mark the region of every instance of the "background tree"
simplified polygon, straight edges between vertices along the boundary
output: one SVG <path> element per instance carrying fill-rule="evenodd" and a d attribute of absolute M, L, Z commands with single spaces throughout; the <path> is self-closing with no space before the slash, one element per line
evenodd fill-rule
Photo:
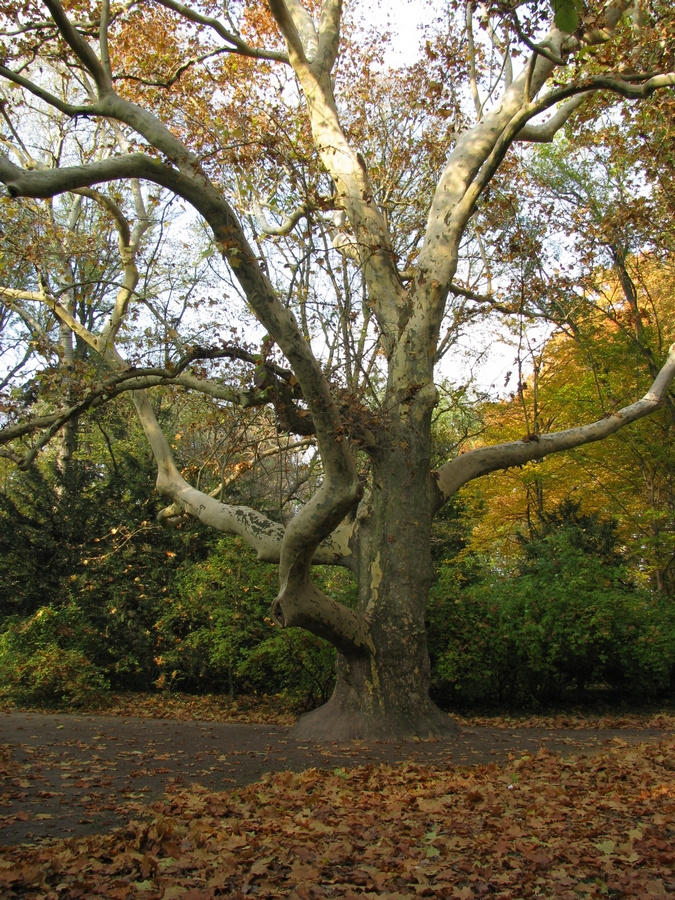
<path fill-rule="evenodd" d="M 522 432 L 537 433 L 571 424 L 584 414 L 607 415 L 643 392 L 656 369 L 655 361 L 672 340 L 672 222 L 661 179 L 655 179 L 626 152 L 631 133 L 609 126 L 612 143 L 574 159 L 568 142 L 538 154 L 528 170 L 538 186 L 550 196 L 550 217 L 536 225 L 541 292 L 528 298 L 530 314 L 540 316 L 546 303 L 555 305 L 545 313 L 555 328 L 529 343 L 521 321 L 517 321 L 514 391 L 509 401 L 484 408 L 488 438 L 503 440 Z M 498 535 L 514 537 L 519 522 L 532 522 L 566 498 L 583 498 L 585 509 L 611 513 L 617 520 L 624 543 L 631 548 L 635 563 L 658 591 L 672 592 L 673 547 L 672 542 L 672 451 L 673 403 L 669 396 L 661 412 L 632 429 L 613 436 L 604 446 L 582 447 L 565 456 L 548 460 L 528 470 L 502 473 L 476 489 L 476 501 L 482 504 L 486 516 L 474 533 L 477 544 Z M 560 271 L 551 249 L 561 242 L 575 249 L 575 269 L 569 274 Z"/>
<path fill-rule="evenodd" d="M 278 627 L 300 626 L 329 641 L 339 650 L 336 686 L 330 702 L 299 723 L 301 736 L 339 738 L 443 733 L 452 725 L 428 699 L 429 670 L 424 619 L 431 574 L 431 531 L 433 518 L 463 485 L 485 474 L 603 439 L 662 405 L 675 368 L 675 350 L 660 356 L 651 388 L 642 398 L 587 425 L 470 450 L 431 469 L 436 364 L 457 347 L 457 334 L 491 310 L 514 311 L 493 292 L 486 229 L 472 223 L 478 206 L 489 207 L 491 186 L 500 172 L 513 180 L 518 169 L 507 155 L 513 143 L 550 140 L 577 109 L 600 93 L 644 101 L 673 83 L 672 9 L 655 1 L 641 23 L 622 2 L 582 10 L 560 3 L 553 19 L 549 5 L 466 7 L 464 17 L 444 16 L 428 39 L 421 66 L 390 80 L 425 105 L 428 121 L 410 129 L 372 128 L 374 110 L 394 110 L 396 91 L 366 107 L 367 128 L 353 106 L 363 106 L 360 91 L 349 86 L 355 58 L 357 75 L 376 69 L 377 44 L 348 29 L 338 0 L 311 9 L 294 0 L 228 7 L 221 17 L 211 7 L 165 0 L 126 7 L 107 2 L 84 9 L 46 0 L 44 8 L 10 6 L 5 12 L 3 79 L 15 89 L 5 105 L 8 152 L 0 157 L 0 176 L 11 198 L 49 198 L 126 183 L 131 199 L 120 204 L 108 193 L 92 196 L 118 231 L 120 268 L 114 300 L 101 322 L 81 322 L 50 279 L 35 271 L 33 289 L 4 287 L 4 298 L 45 307 L 86 345 L 102 373 L 77 397 L 53 398 L 49 411 L 13 408 L 2 437 L 14 460 L 24 465 L 57 430 L 122 391 L 129 391 L 158 466 L 157 489 L 172 501 L 164 521 L 178 521 L 185 514 L 246 540 L 263 560 L 279 564 L 279 591 L 270 614 Z M 246 506 L 230 504 L 185 480 L 147 391 L 175 385 L 246 407 L 269 403 L 282 431 L 313 438 L 321 458 L 321 476 L 289 522 L 279 522 Z M 257 355 L 218 328 L 223 306 L 214 306 L 215 326 L 190 339 L 191 320 L 166 321 L 163 359 L 140 339 L 135 354 L 128 330 L 143 328 L 141 266 L 150 205 L 160 188 L 198 212 L 227 268 L 221 277 L 229 305 L 241 297 L 264 330 Z M 63 152 L 34 166 L 16 124 L 26 98 L 31 102 L 26 129 L 55 109 L 69 125 Z M 321 563 L 345 566 L 358 576 L 358 598 L 355 610 L 324 592 L 311 577 L 311 566 Z M 417 213 L 410 203 L 411 179 L 386 184 L 392 157 L 369 148 L 386 136 L 414 170 L 417 154 L 425 156 Z M 513 245 L 524 285 L 536 278 L 530 264 L 536 246 L 520 241 Z M 100 125 L 111 137 L 85 159 L 74 149 Z M 475 107 L 471 116 L 449 119 L 462 104 L 462 77 Z"/>
<path fill-rule="evenodd" d="M 163 529 L 156 520 L 161 504 L 146 491 L 153 464 L 128 405 L 120 404 L 98 412 L 78 428 L 78 457 L 70 461 L 66 476 L 60 470 L 58 452 L 47 450 L 28 472 L 8 471 L 0 495 L 0 565 L 2 576 L 0 592 L 0 669 L 2 673 L 1 696 L 23 702 L 73 705 L 99 698 L 108 685 L 118 689 L 148 689 L 159 676 L 156 624 L 179 569 L 189 560 L 199 561 L 208 551 L 208 544 L 198 525 L 175 531 Z M 115 435 L 114 457 L 104 436 Z"/>
<path fill-rule="evenodd" d="M 638 583 L 617 533 L 616 523 L 596 513 L 584 514 L 578 503 L 566 500 L 548 512 L 531 515 L 529 529 L 514 533 L 515 545 L 507 555 L 480 556 L 466 546 L 462 559 L 444 558 L 428 606 L 434 697 L 444 705 L 475 704 L 526 706 L 602 699 L 644 701 L 672 692 L 675 657 L 675 633 L 672 600 L 661 593 L 650 591 Z"/>

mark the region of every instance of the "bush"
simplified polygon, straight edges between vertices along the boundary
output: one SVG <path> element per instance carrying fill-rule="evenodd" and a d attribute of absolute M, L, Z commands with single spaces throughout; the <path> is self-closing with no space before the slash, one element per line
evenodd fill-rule
<path fill-rule="evenodd" d="M 505 649 L 498 640 L 497 607 L 490 600 L 485 584 L 467 585 L 457 578 L 454 566 L 444 565 L 440 570 L 430 593 L 427 611 L 427 623 L 431 671 L 431 692 L 434 699 L 443 706 L 471 703 L 494 698 L 501 699 L 503 694 L 502 680 L 508 669 L 505 657 Z"/>
<path fill-rule="evenodd" d="M 269 619 L 269 610 L 278 590 L 278 572 L 276 567 L 259 562 L 250 548 L 239 538 L 225 537 L 217 542 L 206 560 L 191 566 L 185 566 L 177 579 L 174 596 L 166 599 L 163 614 L 156 624 L 158 655 L 155 661 L 159 670 L 157 687 L 200 692 L 227 692 L 234 698 L 237 694 L 255 692 L 271 694 L 283 693 L 304 709 L 327 699 L 333 687 L 335 651 L 326 642 L 299 629 L 280 629 Z M 349 600 L 354 589 L 346 573 L 326 569 L 316 571 L 317 583 Z"/>
<path fill-rule="evenodd" d="M 332 693 L 335 681 L 335 650 L 330 644 L 306 631 L 297 628 L 285 629 L 275 628 L 270 636 L 251 650 L 242 661 L 238 671 L 239 675 L 254 692 L 267 693 L 272 685 L 276 685 L 276 692 L 288 698 L 297 710 L 309 710 L 327 701 Z"/>
<path fill-rule="evenodd" d="M 489 571 L 481 580 L 458 591 L 452 580 L 452 567 L 442 571 L 431 595 L 429 611 L 431 634 L 433 691 L 440 703 L 479 701 L 516 703 L 557 702 L 573 693 L 580 698 L 590 687 L 603 687 L 637 697 L 662 694 L 671 688 L 671 676 L 675 663 L 675 616 L 667 600 L 635 586 L 619 553 L 613 524 L 580 513 L 576 505 L 566 504 L 543 520 L 540 532 L 523 542 L 523 551 L 515 569 L 509 572 Z"/>
<path fill-rule="evenodd" d="M 112 469 L 103 462 L 72 461 L 63 475 L 49 458 L 27 473 L 14 471 L 0 492 L 0 632 L 20 619 L 37 625 L 36 613 L 44 608 L 72 620 L 75 606 L 79 612 L 78 633 L 86 644 L 69 643 L 69 648 L 78 650 L 111 681 L 115 689 L 148 689 L 157 677 L 155 624 L 164 611 L 163 598 L 172 591 L 174 579 L 185 560 L 204 559 L 210 539 L 198 523 L 177 529 L 164 529 L 155 521 L 160 497 L 148 498 L 148 485 L 152 483 L 154 468 L 149 457 L 119 451 Z"/>
<path fill-rule="evenodd" d="M 8 622 L 0 638 L 0 698 L 23 705 L 50 706 L 84 706 L 94 702 L 101 702 L 109 688 L 105 675 L 90 659 L 84 650 L 92 636 L 83 624 L 80 611 L 71 606 L 59 612 L 44 606 L 27 620 L 16 620 Z"/>

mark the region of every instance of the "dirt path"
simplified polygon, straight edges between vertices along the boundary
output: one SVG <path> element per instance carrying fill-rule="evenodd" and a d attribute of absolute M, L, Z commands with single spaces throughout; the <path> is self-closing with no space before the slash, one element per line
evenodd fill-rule
<path fill-rule="evenodd" d="M 428 742 L 363 743 L 303 745 L 292 739 L 286 726 L 139 718 L 131 717 L 0 712 L 0 847 L 106 831 L 137 816 L 142 805 L 195 783 L 217 791 L 251 783 L 266 773 L 287 770 L 299 772 L 312 767 L 332 769 L 379 763 L 427 762 L 444 767 L 507 762 L 510 756 L 539 752 L 541 747 L 563 756 L 597 752 L 618 742 L 635 743 L 660 740 L 665 734 L 658 728 L 556 728 L 513 728 L 477 726 L 463 729 L 455 739 Z"/>

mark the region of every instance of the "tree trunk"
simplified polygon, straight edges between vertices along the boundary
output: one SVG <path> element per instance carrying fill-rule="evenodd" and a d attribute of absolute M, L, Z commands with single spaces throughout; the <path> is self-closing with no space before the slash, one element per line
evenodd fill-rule
<path fill-rule="evenodd" d="M 409 664 L 410 660 L 405 655 L 410 646 L 407 642 L 397 650 L 391 640 L 385 649 L 380 648 L 375 657 L 369 656 L 348 659 L 340 653 L 338 659 L 336 684 L 332 697 L 326 704 L 302 716 L 292 731 L 293 738 L 303 741 L 395 740 L 415 738 L 421 739 L 455 735 L 459 729 L 456 723 L 433 704 L 428 695 L 428 657 L 422 660 L 422 654 L 414 653 L 421 665 L 414 670 Z"/>
<path fill-rule="evenodd" d="M 426 603 L 433 576 L 430 546 L 435 491 L 423 438 L 418 452 L 411 446 L 410 429 L 405 439 L 393 437 L 374 463 L 373 491 L 359 510 L 359 611 L 367 620 L 372 638 L 371 649 L 351 655 L 343 653 L 338 655 L 336 687 L 328 703 L 302 717 L 294 729 L 294 736 L 304 740 L 326 740 L 427 738 L 455 734 L 458 728 L 452 719 L 437 708 L 429 698 L 430 671 L 425 624 Z"/>

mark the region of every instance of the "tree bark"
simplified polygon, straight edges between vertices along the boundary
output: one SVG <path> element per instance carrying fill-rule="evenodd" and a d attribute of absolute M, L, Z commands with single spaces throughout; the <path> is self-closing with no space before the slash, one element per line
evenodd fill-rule
<path fill-rule="evenodd" d="M 431 554 L 431 527 L 436 504 L 436 484 L 430 472 L 430 415 L 423 398 L 413 404 L 401 403 L 382 433 L 386 436 L 373 460 L 373 488 L 359 509 L 355 534 L 359 576 L 358 611 L 368 624 L 371 644 L 357 652 L 338 654 L 335 691 L 327 704 L 301 718 L 293 733 L 301 740 L 325 740 L 430 738 L 455 734 L 458 728 L 452 719 L 436 707 L 429 697 L 430 672 L 425 623 L 426 602 L 433 577 Z"/>

